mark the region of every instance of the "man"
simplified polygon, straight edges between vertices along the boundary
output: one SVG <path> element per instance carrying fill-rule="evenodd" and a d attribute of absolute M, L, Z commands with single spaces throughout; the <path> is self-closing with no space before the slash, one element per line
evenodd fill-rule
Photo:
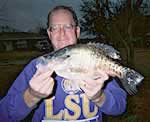
<path fill-rule="evenodd" d="M 86 81 L 82 81 L 80 87 L 83 90 L 77 90 L 73 82 L 58 76 L 52 78 L 52 74 L 54 71 L 47 70 L 46 68 L 36 68 L 36 63 L 37 59 L 35 59 L 28 64 L 17 78 L 5 97 L 0 101 L 0 121 L 10 122 L 23 120 L 34 108 L 35 112 L 32 121 L 35 122 L 39 122 L 49 120 L 60 121 L 73 120 L 85 122 L 89 121 L 94 122 L 102 122 L 102 113 L 109 115 L 116 115 L 120 114 L 124 112 L 126 107 L 126 94 L 118 85 L 115 80 L 109 81 L 105 88 L 103 88 L 105 80 L 108 80 L 108 75 L 102 72 L 100 74 L 101 77 L 99 79 Z M 80 35 L 80 28 L 78 25 L 78 21 L 76 15 L 72 9 L 68 7 L 64 6 L 57 6 L 49 13 L 48 18 L 48 27 L 47 32 L 53 46 L 54 50 L 57 50 L 66 46 L 78 43 L 77 42 L 77 39 Z"/>

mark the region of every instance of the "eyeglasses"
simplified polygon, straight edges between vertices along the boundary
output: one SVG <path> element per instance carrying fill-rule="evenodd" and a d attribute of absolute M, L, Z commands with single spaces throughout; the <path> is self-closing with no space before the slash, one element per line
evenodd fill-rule
<path fill-rule="evenodd" d="M 61 29 L 66 30 L 64 31 L 69 31 L 73 29 L 73 28 L 77 26 L 73 24 L 53 24 L 49 26 L 49 30 L 52 32 L 57 32 Z"/>

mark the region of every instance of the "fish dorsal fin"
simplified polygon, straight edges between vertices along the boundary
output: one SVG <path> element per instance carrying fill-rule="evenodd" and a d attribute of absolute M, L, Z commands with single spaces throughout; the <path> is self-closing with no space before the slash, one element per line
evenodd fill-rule
<path fill-rule="evenodd" d="M 92 45 L 96 47 L 97 48 L 99 48 L 104 51 L 104 53 L 108 56 L 113 59 L 121 60 L 120 56 L 120 52 L 112 47 L 112 46 L 102 43 L 93 43 L 89 42 L 88 45 Z"/>

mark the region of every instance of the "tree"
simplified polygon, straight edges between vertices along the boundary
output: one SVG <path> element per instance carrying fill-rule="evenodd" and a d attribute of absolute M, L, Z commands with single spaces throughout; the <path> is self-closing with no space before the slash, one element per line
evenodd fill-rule
<path fill-rule="evenodd" d="M 40 26 L 39 31 L 38 33 L 43 35 L 47 35 L 47 29 L 43 27 L 41 27 Z"/>
<path fill-rule="evenodd" d="M 3 26 L 0 26 L 0 32 L 17 32 L 17 30 L 7 25 Z"/>
<path fill-rule="evenodd" d="M 117 0 L 119 1 L 115 2 L 112 0 L 94 0 L 90 1 L 82 0 L 83 4 L 81 6 L 81 11 L 83 14 L 83 19 L 81 20 L 81 24 L 83 28 L 83 31 L 85 31 L 88 33 L 96 35 L 99 39 L 101 34 L 105 35 L 106 39 L 111 41 L 114 45 L 120 44 L 124 46 L 126 50 L 127 54 L 127 64 L 131 66 L 133 66 L 134 48 L 135 41 L 136 43 L 140 40 L 142 41 L 146 33 L 150 32 L 150 17 L 147 16 L 150 15 L 150 13 L 148 9 L 150 8 L 150 5 L 148 1 L 143 2 L 143 0 Z"/>

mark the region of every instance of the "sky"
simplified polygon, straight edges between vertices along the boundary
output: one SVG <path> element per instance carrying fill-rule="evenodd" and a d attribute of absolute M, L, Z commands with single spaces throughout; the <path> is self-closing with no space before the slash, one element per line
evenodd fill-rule
<path fill-rule="evenodd" d="M 48 11 L 54 7 L 54 6 L 62 4 L 63 5 L 67 5 L 72 6 L 75 11 L 76 12 L 79 19 L 82 18 L 80 10 L 80 6 L 82 3 L 82 1 L 80 0 L 0 0 L 0 26 L 3 26 L 8 25 L 8 26 L 17 30 L 20 31 L 28 32 L 29 31 L 39 31 L 37 30 L 41 27 L 45 27 L 46 28 L 47 19 Z M 111 0 L 114 2 L 118 2 L 118 0 Z M 143 0 L 146 1 L 150 1 L 150 0 Z"/>
<path fill-rule="evenodd" d="M 79 11 L 81 2 L 81 0 L 0 0 L 0 26 L 4 26 L 7 25 L 19 31 L 25 31 L 23 32 L 30 31 L 36 31 L 38 27 L 46 27 L 46 26 L 48 11 L 54 7 L 54 6 L 62 4 L 63 5 L 67 5 L 72 6 L 80 19 L 81 15 Z"/>

